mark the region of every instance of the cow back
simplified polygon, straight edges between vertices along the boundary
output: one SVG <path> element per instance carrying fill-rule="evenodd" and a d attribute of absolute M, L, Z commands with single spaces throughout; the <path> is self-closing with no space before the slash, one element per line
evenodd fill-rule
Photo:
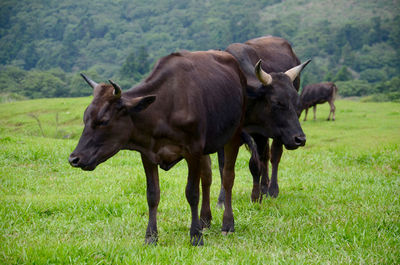
<path fill-rule="evenodd" d="M 310 84 L 304 87 L 301 93 L 301 101 L 303 106 L 305 107 L 309 107 L 314 105 L 323 103 L 329 101 L 333 98 L 335 97 L 337 90 L 335 85 L 331 82 L 328 82 L 324 83 Z"/>
<path fill-rule="evenodd" d="M 295 54 L 288 41 L 282 38 L 270 36 L 265 36 L 258 38 L 252 39 L 244 43 L 238 43 L 232 44 L 227 47 L 226 51 L 232 54 L 238 61 L 246 77 L 248 86 L 255 89 L 259 86 L 259 82 L 254 72 L 254 67 L 260 58 L 263 62 L 263 68 L 267 73 L 276 72 L 284 72 L 300 64 L 300 61 Z M 293 83 L 296 90 L 299 91 L 300 81 L 298 76 Z"/>
<path fill-rule="evenodd" d="M 141 84 L 126 92 L 129 96 L 134 97 L 150 94 L 156 95 L 157 99 L 150 108 L 144 111 L 143 116 L 147 118 L 142 122 L 146 130 L 156 131 L 159 138 L 165 137 L 175 142 L 184 142 L 180 145 L 189 145 L 191 149 L 196 148 L 203 149 L 204 154 L 216 152 L 230 139 L 240 123 L 244 109 L 244 95 L 246 80 L 233 56 L 223 51 L 212 51 L 190 52 L 186 52 L 174 53 L 159 60 L 149 77 Z"/>

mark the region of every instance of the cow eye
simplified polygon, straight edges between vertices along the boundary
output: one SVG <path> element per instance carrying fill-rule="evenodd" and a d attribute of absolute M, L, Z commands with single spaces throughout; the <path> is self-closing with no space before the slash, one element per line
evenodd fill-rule
<path fill-rule="evenodd" d="M 276 104 L 277 107 L 283 109 L 287 108 L 286 107 L 286 105 L 282 102 L 278 101 Z"/>
<path fill-rule="evenodd" d="M 108 120 L 99 120 L 101 121 L 96 121 L 94 125 L 96 126 L 94 127 L 98 127 L 107 126 L 108 122 Z"/>

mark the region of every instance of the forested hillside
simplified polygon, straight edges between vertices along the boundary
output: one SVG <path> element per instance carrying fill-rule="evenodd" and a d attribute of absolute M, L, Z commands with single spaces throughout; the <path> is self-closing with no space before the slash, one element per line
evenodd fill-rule
<path fill-rule="evenodd" d="M 118 81 L 125 89 L 140 81 L 149 71 L 158 58 L 180 49 L 195 50 L 222 49 L 234 42 L 243 42 L 251 38 L 267 35 L 282 36 L 290 41 L 301 60 L 312 58 L 312 62 L 303 75 L 303 83 L 327 81 L 338 81 L 341 96 L 359 96 L 377 93 L 384 93 L 393 99 L 400 98 L 400 0 L 337 0 L 333 1 L 303 0 L 230 0 L 189 1 L 185 0 L 120 0 L 116 1 L 96 0 L 41 0 L 27 1 L 3 0 L 0 4 L 0 93 L 12 93 L 29 98 L 77 96 L 89 95 L 91 91 L 78 74 L 82 70 L 98 82 L 112 78 Z"/>

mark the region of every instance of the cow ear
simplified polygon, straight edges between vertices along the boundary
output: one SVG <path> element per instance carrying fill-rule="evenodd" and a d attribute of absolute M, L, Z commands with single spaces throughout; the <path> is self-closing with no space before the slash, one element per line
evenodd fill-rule
<path fill-rule="evenodd" d="M 124 104 L 129 111 L 130 112 L 139 112 L 145 109 L 155 101 L 156 97 L 157 96 L 151 95 L 149 96 L 139 97 L 131 99 L 126 100 L 125 99 Z"/>

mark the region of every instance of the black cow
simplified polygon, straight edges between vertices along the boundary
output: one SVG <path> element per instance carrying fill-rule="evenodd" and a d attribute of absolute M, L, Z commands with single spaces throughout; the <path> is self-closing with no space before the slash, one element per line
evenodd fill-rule
<path fill-rule="evenodd" d="M 102 83 L 98 84 L 83 75 L 88 84 L 95 90 L 93 100 L 84 113 L 84 129 L 78 144 L 68 159 L 71 165 L 86 170 L 94 170 L 98 164 L 104 162 L 122 149 L 135 150 L 140 152 L 147 183 L 147 198 L 149 209 L 149 219 L 145 239 L 146 244 L 156 244 L 158 237 L 156 215 L 160 197 L 158 166 L 165 170 L 169 169 L 182 159 L 186 160 L 188 167 L 188 177 L 186 189 L 186 197 L 190 205 L 192 216 L 190 235 L 192 245 L 203 245 L 201 228 L 209 225 L 212 218 L 209 203 L 209 193 L 211 182 L 211 171 L 209 154 L 224 148 L 225 158 L 225 166 L 223 170 L 223 185 L 227 192 L 222 228 L 223 233 L 235 230 L 230 197 L 234 178 L 234 168 L 240 142 L 241 127 L 245 106 L 245 92 L 246 80 L 233 56 L 223 51 L 208 51 L 206 52 L 189 52 L 175 53 L 160 59 L 147 79 L 135 87 L 123 92 L 117 84 L 109 80 L 110 84 Z M 203 198 L 200 219 L 198 213 L 200 178 L 202 183 Z"/>
<path fill-rule="evenodd" d="M 248 94 L 250 98 L 247 105 L 244 126 L 244 130 L 251 134 L 256 143 L 261 163 L 251 158 L 249 164 L 253 179 L 252 201 L 261 201 L 263 194 L 278 197 L 279 189 L 277 178 L 278 167 L 283 150 L 283 144 L 289 151 L 305 145 L 306 139 L 299 122 L 297 110 L 300 103 L 298 92 L 300 84 L 299 74 L 309 61 L 301 64 L 287 40 L 277 37 L 267 36 L 250 40 L 244 43 L 237 43 L 229 45 L 226 50 L 236 58 L 246 76 Z M 253 91 L 266 91 L 264 100 L 252 99 Z M 268 161 L 271 156 L 272 171 L 271 182 L 268 177 Z M 222 205 L 224 198 L 224 190 L 222 186 L 217 204 Z M 254 65 L 261 59 L 263 68 L 266 72 L 262 71 L 259 63 L 254 72 Z M 223 164 L 223 157 L 220 151 L 219 156 L 219 163 Z M 273 139 L 270 155 L 269 138 Z M 260 90 L 260 81 L 264 84 Z"/>
<path fill-rule="evenodd" d="M 330 106 L 330 112 L 327 119 L 329 122 L 332 113 L 332 121 L 336 120 L 335 119 L 335 112 L 336 108 L 334 104 L 336 98 L 338 87 L 332 82 L 326 82 L 324 83 L 311 84 L 304 87 L 301 93 L 300 100 L 301 98 L 301 104 L 300 113 L 305 109 L 305 114 L 304 121 L 308 120 L 307 119 L 308 109 L 313 106 L 314 120 L 316 120 L 316 104 L 322 104 L 328 102 Z"/>

